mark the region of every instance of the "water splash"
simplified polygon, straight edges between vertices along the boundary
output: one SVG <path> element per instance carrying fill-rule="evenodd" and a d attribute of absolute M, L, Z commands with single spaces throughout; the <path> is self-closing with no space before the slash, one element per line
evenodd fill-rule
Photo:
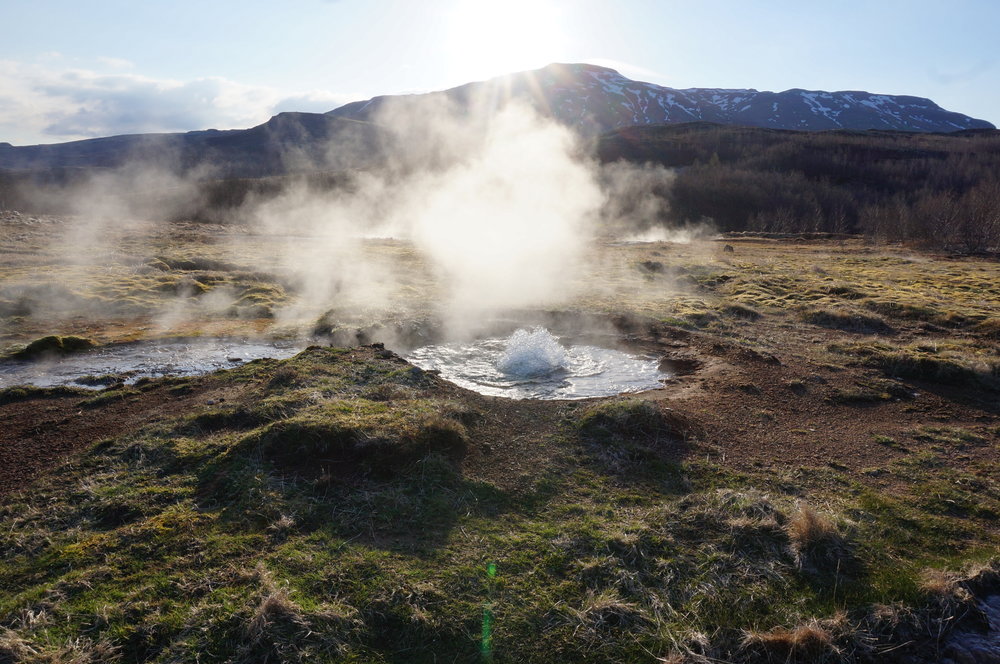
<path fill-rule="evenodd" d="M 564 366 L 567 358 L 565 350 L 551 333 L 543 327 L 538 326 L 529 330 L 519 329 L 508 340 L 504 351 L 500 357 L 497 366 L 500 371 L 511 376 L 529 378 L 550 374 Z"/>
<path fill-rule="evenodd" d="M 424 346 L 408 353 L 405 358 L 422 369 L 439 371 L 442 377 L 464 387 L 484 394 L 519 399 L 579 399 L 659 388 L 669 375 L 659 370 L 659 360 L 601 347 L 585 345 L 565 346 L 543 327 L 530 330 L 519 330 L 508 338 L 488 338 L 469 343 L 453 343 Z"/>

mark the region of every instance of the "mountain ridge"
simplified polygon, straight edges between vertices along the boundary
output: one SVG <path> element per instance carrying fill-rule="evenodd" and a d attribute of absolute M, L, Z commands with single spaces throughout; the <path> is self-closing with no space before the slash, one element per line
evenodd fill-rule
<path fill-rule="evenodd" d="M 0 143 L 0 170 L 42 170 L 58 168 L 116 168 L 143 160 L 183 173 L 201 168 L 210 177 L 257 177 L 309 171 L 368 167 L 390 158 L 397 145 L 390 110 L 406 115 L 439 112 L 444 101 L 465 117 L 484 117 L 508 101 L 518 100 L 583 134 L 595 136 L 627 127 L 697 122 L 806 131 L 845 130 L 878 130 L 940 133 L 994 129 L 993 124 L 943 109 L 931 100 L 907 95 L 881 95 L 859 91 L 822 92 L 797 88 L 778 93 L 748 89 L 697 88 L 677 89 L 629 79 L 612 69 L 596 65 L 555 63 L 537 70 L 518 72 L 445 90 L 413 95 L 383 95 L 346 104 L 326 113 L 284 112 L 252 128 L 111 136 L 56 144 L 21 146 Z"/>
<path fill-rule="evenodd" d="M 630 79 L 611 68 L 587 64 L 554 63 L 540 69 L 509 74 L 440 91 L 414 95 L 384 95 L 346 104 L 326 114 L 365 120 L 373 118 L 389 104 L 416 105 L 424 100 L 445 97 L 461 105 L 476 95 L 487 100 L 508 97 L 526 101 L 540 111 L 587 133 L 602 133 L 627 126 L 705 121 L 736 125 L 811 131 L 834 129 L 874 129 L 939 133 L 969 129 L 995 129 L 992 123 L 943 109 L 930 99 L 909 95 L 889 95 L 853 90 L 831 92 L 795 88 L 781 92 L 759 91 L 755 89 L 697 88 L 678 89 Z"/>

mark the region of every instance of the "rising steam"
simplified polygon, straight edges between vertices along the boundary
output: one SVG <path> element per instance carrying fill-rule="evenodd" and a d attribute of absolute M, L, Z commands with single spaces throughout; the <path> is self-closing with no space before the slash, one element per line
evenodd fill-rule
<path fill-rule="evenodd" d="M 434 309 L 458 331 L 500 310 L 559 305 L 576 294 L 595 236 L 658 235 L 669 217 L 668 198 L 673 173 L 658 166 L 598 165 L 571 130 L 516 102 L 487 109 L 492 100 L 473 100 L 470 110 L 453 107 L 444 96 L 431 96 L 423 106 L 386 104 L 377 119 L 388 158 L 380 166 L 348 173 L 339 187 L 314 187 L 303 181 L 266 196 L 249 196 L 228 220 L 248 232 L 245 238 L 214 250 L 221 259 L 240 265 L 242 243 L 258 238 L 267 243 L 265 263 L 244 268 L 278 275 L 294 298 L 276 311 L 279 320 L 307 328 L 318 315 L 329 310 L 382 317 Z M 157 202 L 157 217 L 178 218 L 201 205 L 199 184 L 211 169 L 185 173 L 169 154 L 163 163 L 151 164 L 146 154 L 142 163 L 95 176 L 59 191 L 64 209 L 76 215 L 59 241 L 50 247 L 66 265 L 90 264 L 123 257 L 107 256 L 107 249 L 126 236 L 131 237 L 129 260 L 139 267 L 163 249 L 154 241 L 143 247 L 135 226 L 122 221 L 143 215 L 133 201 Z M 161 312 L 160 326 L 165 329 L 180 325 L 186 317 L 234 308 L 241 294 L 221 285 L 196 299 L 186 292 Z M 349 154 L 362 146 L 336 143 L 327 150 L 329 159 L 313 168 L 329 167 L 336 152 L 337 163 L 372 163 L 369 158 Z M 297 168 L 308 171 L 302 151 L 289 151 Z M 394 238 L 405 242 L 374 247 L 371 238 Z"/>

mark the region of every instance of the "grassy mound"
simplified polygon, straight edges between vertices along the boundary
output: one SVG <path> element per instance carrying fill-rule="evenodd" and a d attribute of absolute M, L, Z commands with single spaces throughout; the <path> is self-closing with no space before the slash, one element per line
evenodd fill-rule
<path fill-rule="evenodd" d="M 27 346 L 10 354 L 8 358 L 23 360 L 34 360 L 47 357 L 86 351 L 95 348 L 98 344 L 91 339 L 75 336 L 62 336 L 50 335 L 30 342 Z"/>
<path fill-rule="evenodd" d="M 452 456 L 460 454 L 467 444 L 466 428 L 453 414 L 448 404 L 425 400 L 383 402 L 357 398 L 331 401 L 301 411 L 292 417 L 274 422 L 247 437 L 244 445 L 281 467 L 317 467 L 324 464 L 349 465 L 364 464 L 367 469 L 383 471 L 416 461 L 432 451 Z"/>
<path fill-rule="evenodd" d="M 36 399 L 59 398 L 67 396 L 88 396 L 92 394 L 88 389 L 61 386 L 49 387 L 39 387 L 27 385 L 18 385 L 7 388 L 0 389 L 0 405 Z"/>
<path fill-rule="evenodd" d="M 576 423 L 580 433 L 586 439 L 602 443 L 625 442 L 635 442 L 656 445 L 665 445 L 681 443 L 694 433 L 694 428 L 689 419 L 652 401 L 630 398 L 606 401 L 586 409 Z"/>
<path fill-rule="evenodd" d="M 858 357 L 861 364 L 879 369 L 889 376 L 975 388 L 981 387 L 1000 389 L 1000 359 L 994 349 L 952 342 L 946 343 L 897 345 L 879 342 L 863 343 L 831 344 L 830 351 Z"/>
<path fill-rule="evenodd" d="M 803 321 L 818 326 L 865 334 L 891 334 L 896 331 L 880 318 L 855 312 L 832 309 L 809 309 L 801 312 L 800 316 Z"/>

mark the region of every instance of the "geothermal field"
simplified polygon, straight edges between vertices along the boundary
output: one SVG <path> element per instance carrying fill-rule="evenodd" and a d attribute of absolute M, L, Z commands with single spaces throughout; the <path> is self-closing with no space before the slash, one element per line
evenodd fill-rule
<path fill-rule="evenodd" d="M 211 215 L 188 215 L 174 205 L 197 196 L 197 182 L 146 166 L 110 172 L 59 190 L 59 211 L 0 211 L 0 662 L 475 662 L 997 662 L 1000 624 L 1000 265 L 994 255 L 844 233 L 720 232 L 710 220 L 672 220 L 664 196 L 677 174 L 666 167 L 597 162 L 567 130 L 514 108 L 478 134 L 459 125 L 437 127 L 391 168 L 359 170 L 332 189 L 292 179 L 275 191 Z"/>

